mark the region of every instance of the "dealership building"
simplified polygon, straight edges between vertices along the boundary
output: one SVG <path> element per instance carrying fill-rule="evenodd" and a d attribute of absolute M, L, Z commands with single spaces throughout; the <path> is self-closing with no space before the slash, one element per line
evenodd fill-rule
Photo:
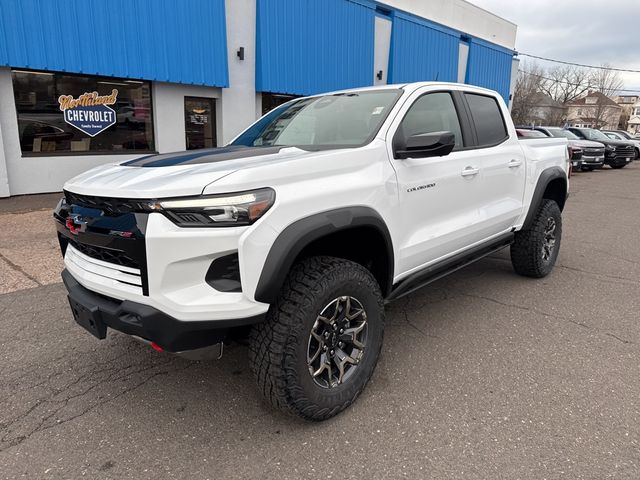
<path fill-rule="evenodd" d="M 241 130 L 265 112 L 291 98 L 353 87 L 432 80 L 468 83 L 497 90 L 508 103 L 513 90 L 517 60 L 514 53 L 516 25 L 463 0 L 209 0 L 1 0 L 0 5 L 0 196 L 60 191 L 65 180 L 96 165 L 127 160 L 150 154 L 222 146 L 234 138 Z"/>

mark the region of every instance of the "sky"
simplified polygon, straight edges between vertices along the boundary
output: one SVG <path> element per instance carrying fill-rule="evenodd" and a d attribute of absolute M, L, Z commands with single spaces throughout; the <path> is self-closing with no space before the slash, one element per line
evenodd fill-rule
<path fill-rule="evenodd" d="M 472 3 L 517 24 L 516 50 L 535 55 L 566 61 L 594 65 L 607 63 L 613 67 L 640 70 L 640 50 L 637 46 L 640 20 L 640 1 L 635 0 L 468 0 Z M 640 89 L 640 73 L 636 74 L 623 74 L 624 89 Z M 543 62 L 537 62 L 543 66 L 548 66 Z M 531 60 L 521 57 L 525 62 Z"/>

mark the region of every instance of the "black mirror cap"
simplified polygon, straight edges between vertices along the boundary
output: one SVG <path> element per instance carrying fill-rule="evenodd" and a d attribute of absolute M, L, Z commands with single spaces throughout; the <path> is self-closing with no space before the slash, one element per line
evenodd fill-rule
<path fill-rule="evenodd" d="M 415 134 L 408 137 L 403 148 L 399 149 L 394 152 L 396 158 L 400 159 L 413 158 L 423 158 L 449 155 L 455 146 L 455 134 L 449 131 L 442 131 L 440 132 L 435 132 L 419 134 Z"/>

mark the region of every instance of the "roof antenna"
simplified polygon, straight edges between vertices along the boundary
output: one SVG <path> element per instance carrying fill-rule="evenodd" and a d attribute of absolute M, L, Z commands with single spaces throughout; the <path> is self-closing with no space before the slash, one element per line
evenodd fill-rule
<path fill-rule="evenodd" d="M 439 74 L 439 70 L 436 74 L 435 82 L 436 81 L 438 81 Z"/>

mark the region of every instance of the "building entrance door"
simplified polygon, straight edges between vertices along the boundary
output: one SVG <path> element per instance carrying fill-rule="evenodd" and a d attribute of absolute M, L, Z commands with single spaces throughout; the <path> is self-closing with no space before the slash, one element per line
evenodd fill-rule
<path fill-rule="evenodd" d="M 374 57 L 374 85 L 383 85 L 387 84 L 390 46 L 392 26 L 392 22 L 389 17 L 381 15 L 376 15 L 375 20 L 375 34 Z"/>
<path fill-rule="evenodd" d="M 185 97 L 185 123 L 186 149 L 189 150 L 207 148 L 212 148 L 217 146 L 216 134 L 215 107 L 215 99 L 202 97 Z"/>

